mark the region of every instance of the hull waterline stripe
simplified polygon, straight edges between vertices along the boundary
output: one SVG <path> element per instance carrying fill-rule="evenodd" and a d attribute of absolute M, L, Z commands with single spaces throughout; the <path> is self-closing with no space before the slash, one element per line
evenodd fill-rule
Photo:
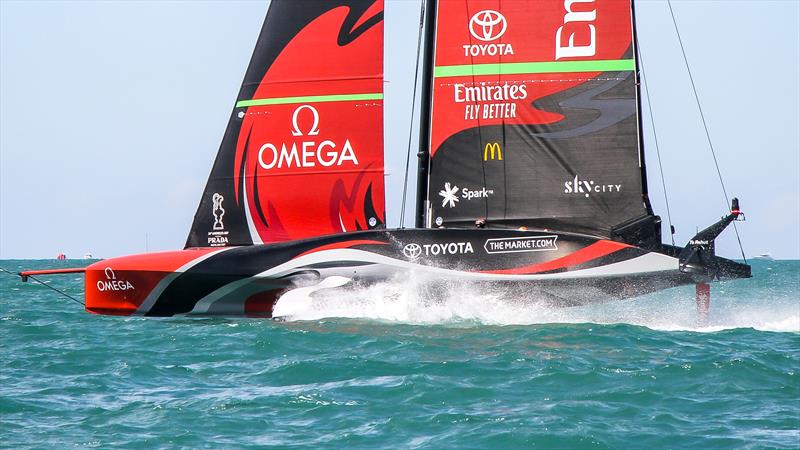
<path fill-rule="evenodd" d="M 448 280 L 473 281 L 521 281 L 544 280 L 559 281 L 573 279 L 584 279 L 651 274 L 661 272 L 678 272 L 678 259 L 664 255 L 651 252 L 635 258 L 597 267 L 554 274 L 503 274 L 471 272 L 421 265 L 415 263 L 356 249 L 328 249 L 300 256 L 247 278 L 241 279 L 222 286 L 199 300 L 189 314 L 205 315 L 209 313 L 216 302 L 244 289 L 243 301 L 264 287 L 252 286 L 253 291 L 248 286 L 257 282 L 281 277 L 313 264 L 334 261 L 356 261 L 380 265 L 389 270 L 409 270 L 433 274 Z"/>
<path fill-rule="evenodd" d="M 597 72 L 620 71 L 635 71 L 635 63 L 633 59 L 622 59 L 620 60 L 602 60 L 546 62 L 502 63 L 463 65 L 439 66 L 434 68 L 434 76 L 438 78 L 445 77 L 491 75 L 503 75 L 551 73 Z"/>
<path fill-rule="evenodd" d="M 139 306 L 133 315 L 145 315 L 154 305 L 160 296 L 173 281 L 191 268 L 203 261 L 223 252 L 236 247 L 225 247 L 217 250 L 206 253 L 199 257 L 188 262 L 165 277 L 158 283 Z"/>
<path fill-rule="evenodd" d="M 347 248 L 358 245 L 389 245 L 389 243 L 380 241 L 372 240 L 351 240 L 349 241 L 339 242 L 320 246 L 307 251 L 300 254 L 291 259 L 295 259 L 303 256 L 321 251 L 334 249 Z"/>
<path fill-rule="evenodd" d="M 618 242 L 601 240 L 571 254 L 547 262 L 521 267 L 505 269 L 482 271 L 482 273 L 514 275 L 520 275 L 531 274 L 570 267 L 593 260 L 632 246 Z"/>
<path fill-rule="evenodd" d="M 324 95 L 304 96 L 269 98 L 245 100 L 241 100 L 236 103 L 236 107 L 262 106 L 267 105 L 276 105 L 300 103 L 316 103 L 325 102 L 346 101 L 383 100 L 383 93 L 366 93 L 364 94 L 342 94 Z"/>
<path fill-rule="evenodd" d="M 462 271 L 453 269 L 422 265 L 369 252 L 364 250 L 350 249 L 332 249 L 318 252 L 299 257 L 254 275 L 255 278 L 275 278 L 289 274 L 298 268 L 322 262 L 347 260 L 366 262 L 383 265 L 397 269 L 411 269 L 454 279 L 467 279 L 483 281 L 526 280 L 561 280 L 600 277 L 625 276 L 633 274 L 641 274 L 668 271 L 678 271 L 678 259 L 661 254 L 652 252 L 635 258 L 602 266 L 559 273 L 539 274 L 500 274 Z"/>

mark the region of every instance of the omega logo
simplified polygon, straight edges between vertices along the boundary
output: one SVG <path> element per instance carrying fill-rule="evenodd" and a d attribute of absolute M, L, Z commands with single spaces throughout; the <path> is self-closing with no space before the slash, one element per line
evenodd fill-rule
<path fill-rule="evenodd" d="M 133 284 L 128 281 L 116 279 L 116 275 L 111 267 L 106 267 L 103 272 L 107 280 L 98 280 L 96 284 L 97 289 L 102 292 L 107 291 L 122 291 L 133 290 L 134 288 Z"/>
<path fill-rule="evenodd" d="M 318 127 L 319 125 L 319 113 L 313 106 L 309 105 L 303 105 L 294 110 L 292 118 L 292 122 L 293 126 L 292 135 L 295 136 L 304 136 L 298 125 L 298 119 L 300 112 L 307 109 L 310 110 L 313 117 L 313 122 L 309 132 L 307 134 L 311 136 L 318 135 L 319 131 Z"/>
<path fill-rule="evenodd" d="M 346 164 L 350 166 L 358 166 L 359 162 L 350 140 L 346 138 L 343 143 L 327 139 L 310 137 L 319 135 L 320 115 L 316 108 L 307 103 L 296 108 L 292 115 L 291 122 L 292 126 L 291 135 L 296 138 L 279 144 L 268 142 L 263 144 L 258 151 L 258 164 L 265 170 L 279 169 L 283 168 L 298 169 L 339 166 Z M 305 134 L 301 129 L 301 124 L 310 126 Z M 308 118 L 310 112 L 310 125 Z M 304 116 L 307 120 L 301 120 Z"/>

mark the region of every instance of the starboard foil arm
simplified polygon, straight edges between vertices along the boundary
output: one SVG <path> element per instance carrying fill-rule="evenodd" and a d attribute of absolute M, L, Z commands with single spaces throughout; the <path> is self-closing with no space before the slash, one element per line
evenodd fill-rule
<path fill-rule="evenodd" d="M 679 253 L 679 268 L 681 272 L 691 274 L 707 280 L 730 278 L 749 278 L 752 273 L 749 265 L 740 263 L 716 256 L 715 251 L 715 239 L 733 222 L 737 220 L 744 220 L 744 214 L 740 211 L 738 198 L 733 198 L 730 213 L 723 217 L 717 222 L 697 233 Z"/>
<path fill-rule="evenodd" d="M 18 274 L 23 282 L 27 282 L 29 277 L 33 276 L 44 275 L 55 275 L 62 274 L 81 273 L 85 273 L 86 268 L 63 268 L 59 269 L 55 269 L 33 270 L 23 271 L 18 273 Z"/>

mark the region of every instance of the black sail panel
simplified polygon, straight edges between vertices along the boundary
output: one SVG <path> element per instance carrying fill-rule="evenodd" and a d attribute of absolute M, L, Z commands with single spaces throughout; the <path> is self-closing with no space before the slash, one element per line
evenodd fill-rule
<path fill-rule="evenodd" d="M 429 212 L 431 226 L 472 226 L 477 219 L 485 219 L 488 226 L 523 226 L 551 228 L 608 236 L 615 226 L 647 216 L 641 171 L 631 10 L 629 0 L 592 1 L 550 0 L 536 1 L 440 0 L 437 6 L 430 143 Z"/>

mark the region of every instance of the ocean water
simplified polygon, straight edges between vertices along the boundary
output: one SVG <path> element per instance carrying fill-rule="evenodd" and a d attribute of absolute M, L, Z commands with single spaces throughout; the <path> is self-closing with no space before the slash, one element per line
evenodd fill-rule
<path fill-rule="evenodd" d="M 243 319 L 154 319 L 95 316 L 45 287 L 0 273 L 0 448 L 470 448 L 800 448 L 800 261 L 755 261 L 753 279 L 713 284 L 711 313 L 704 323 L 697 318 L 693 288 L 680 288 L 637 299 L 579 308 L 553 309 L 496 292 L 466 292 L 455 287 L 447 292 L 409 294 L 399 282 L 334 297 L 299 297 L 277 304 L 286 321 Z M 67 275 L 47 278 L 51 285 L 80 297 L 82 277 Z M 10 270 L 62 266 L 62 261 L 4 261 L 0 266 Z"/>

